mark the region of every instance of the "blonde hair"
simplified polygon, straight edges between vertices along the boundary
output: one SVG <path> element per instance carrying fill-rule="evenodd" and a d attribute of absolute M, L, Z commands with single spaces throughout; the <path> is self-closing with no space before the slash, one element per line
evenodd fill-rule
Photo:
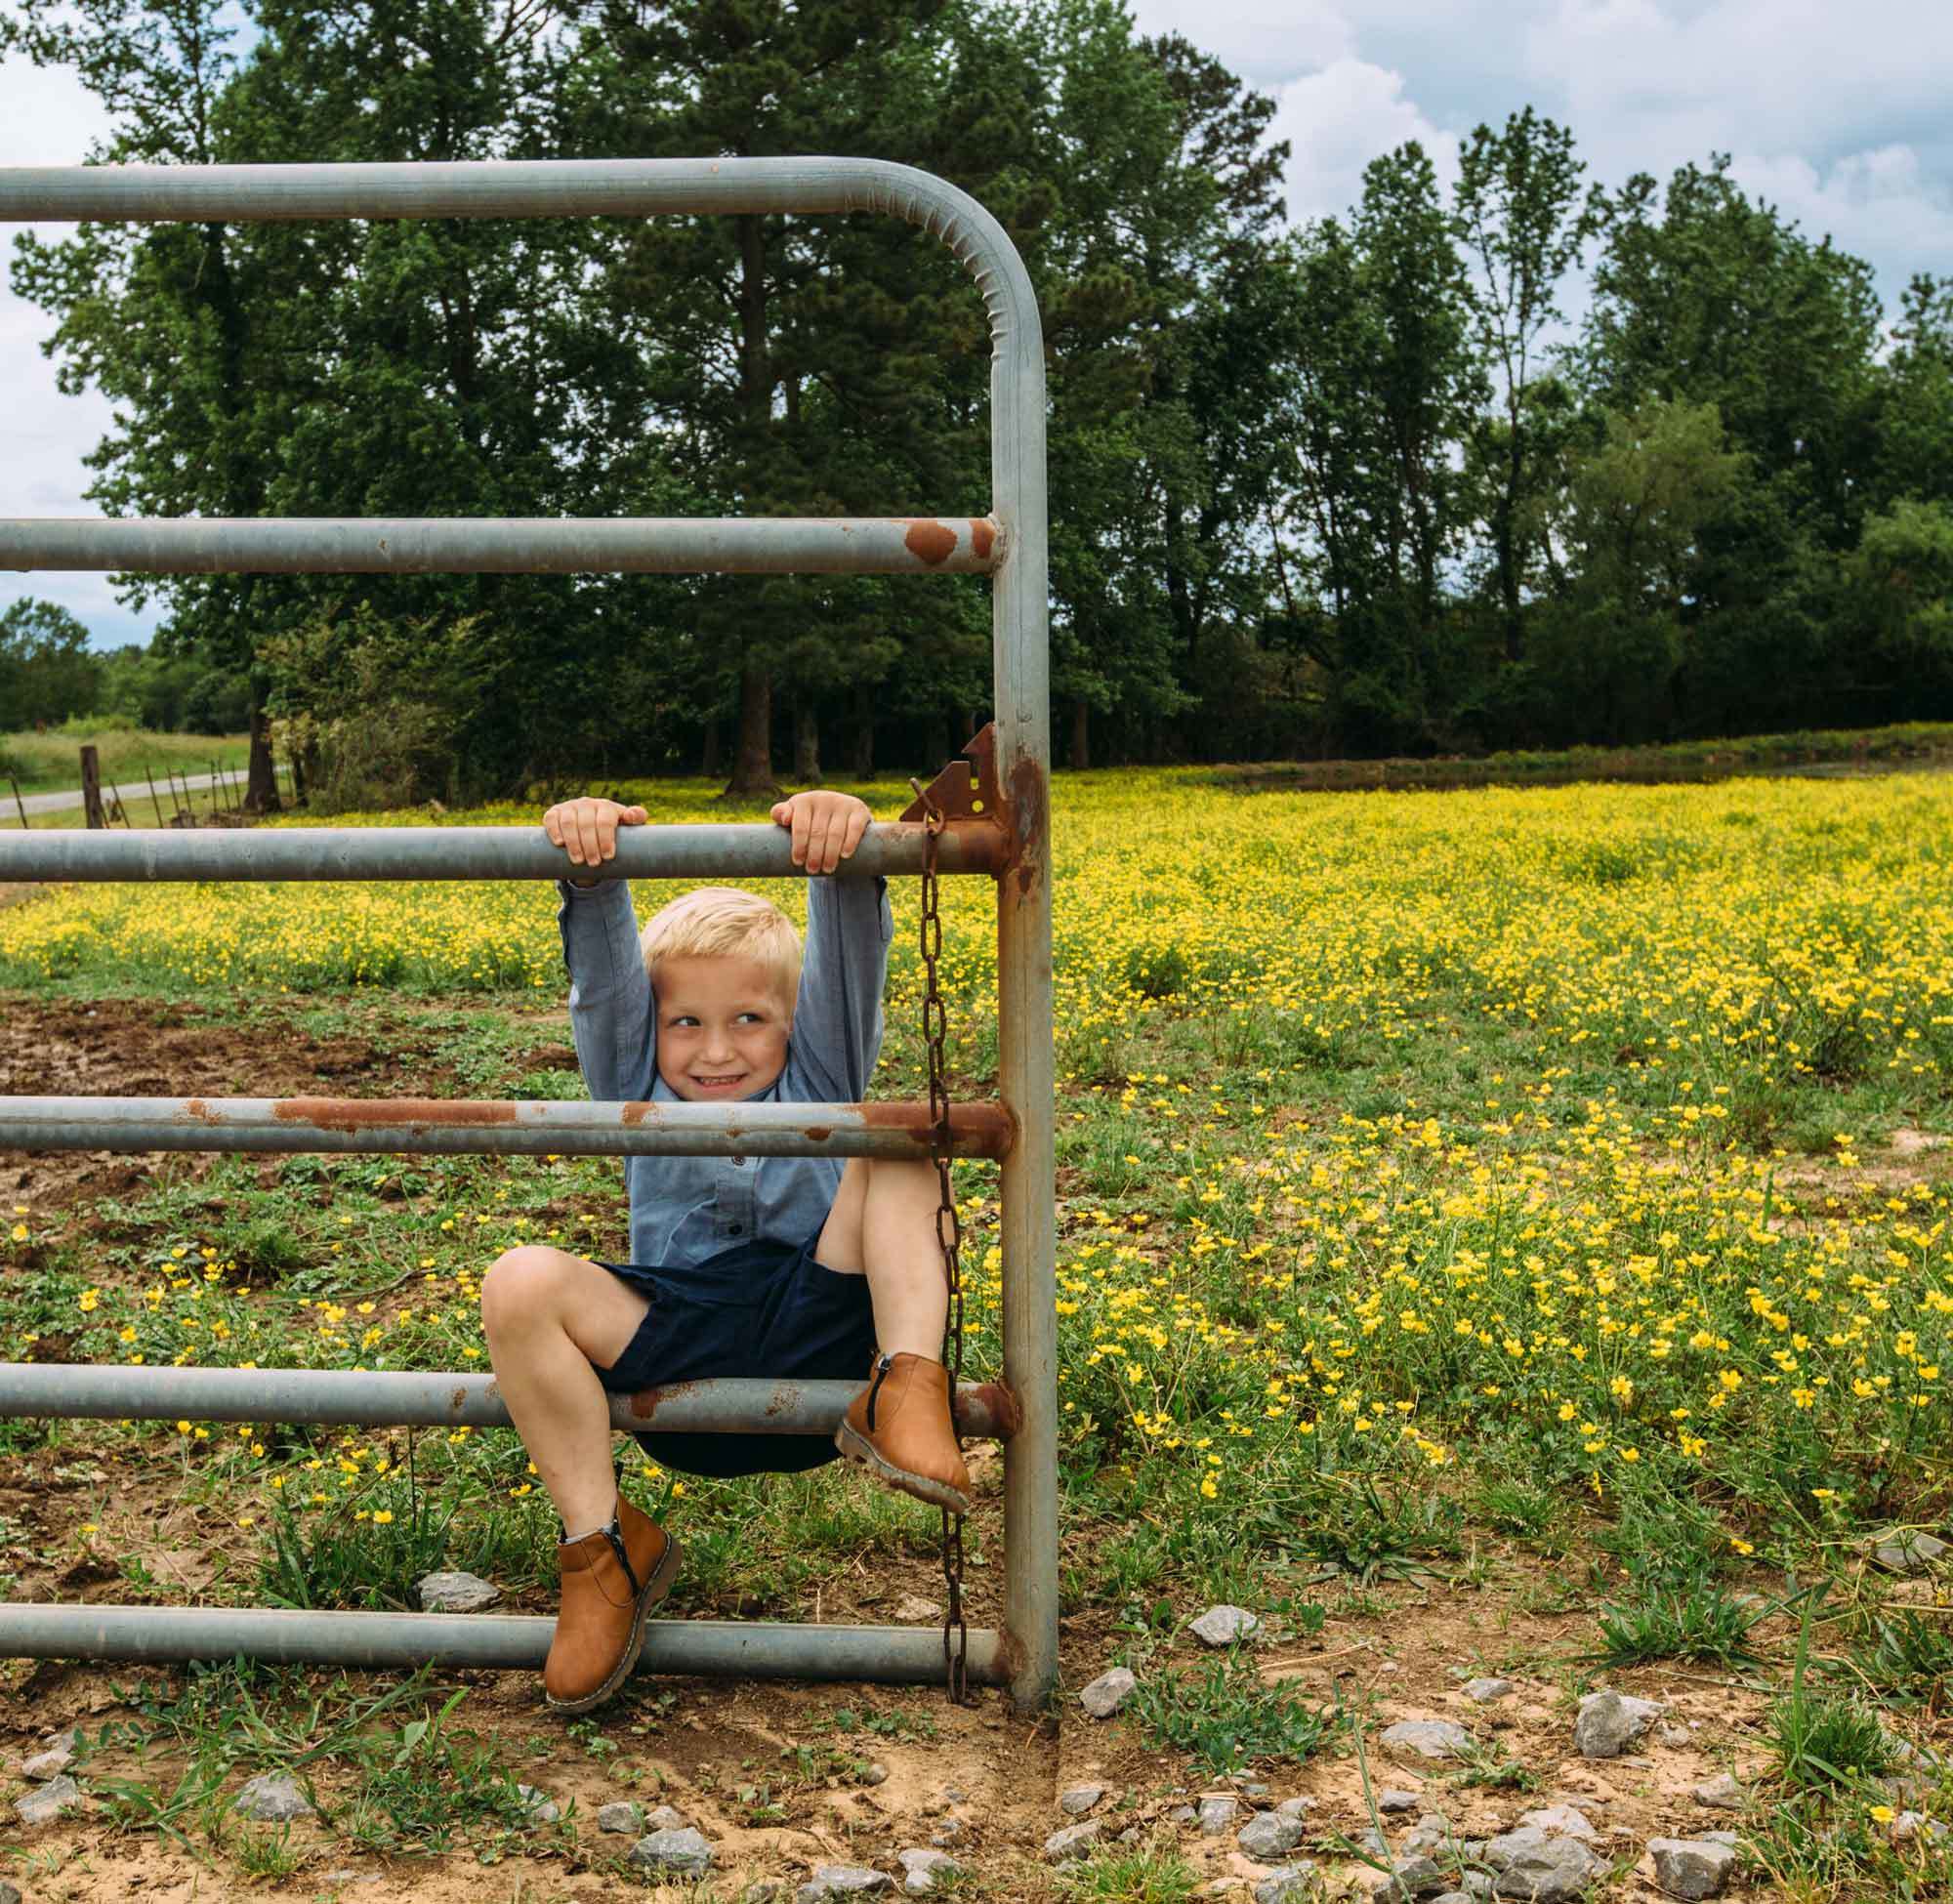
<path fill-rule="evenodd" d="M 777 985 L 788 1013 L 795 1004 L 802 962 L 802 940 L 792 924 L 771 901 L 736 889 L 706 887 L 693 890 L 660 909 L 641 931 L 641 945 L 647 973 L 655 988 L 660 966 L 667 958 L 740 957 L 761 963 Z"/>

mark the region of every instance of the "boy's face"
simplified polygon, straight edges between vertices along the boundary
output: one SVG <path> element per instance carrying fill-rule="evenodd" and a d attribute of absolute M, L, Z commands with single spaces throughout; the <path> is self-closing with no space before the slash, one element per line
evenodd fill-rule
<path fill-rule="evenodd" d="M 757 961 L 733 957 L 686 957 L 662 960 L 654 985 L 658 1072 L 681 1099 L 695 1101 L 744 1098 L 764 1091 L 781 1074 L 785 1061 L 792 1015 L 770 972 Z"/>

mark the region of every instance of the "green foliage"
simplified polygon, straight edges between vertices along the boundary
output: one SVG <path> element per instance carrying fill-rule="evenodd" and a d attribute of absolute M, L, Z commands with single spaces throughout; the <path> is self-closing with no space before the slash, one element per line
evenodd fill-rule
<path fill-rule="evenodd" d="M 29 597 L 19 599 L 0 611 L 0 731 L 58 724 L 94 713 L 103 700 L 104 673 L 101 658 L 87 651 L 87 629 L 73 614 L 59 605 Z"/>
<path fill-rule="evenodd" d="M 1149 1674 L 1142 1677 L 1132 1706 L 1151 1744 L 1187 1755 L 1210 1773 L 1221 1774 L 1267 1762 L 1301 1764 L 1335 1735 L 1340 1719 L 1307 1703 L 1294 1691 L 1295 1680 L 1264 1681 L 1250 1652 L 1236 1646 L 1212 1659 L 1193 1675 Z"/>
<path fill-rule="evenodd" d="M 1594 1657 L 1603 1665 L 1623 1666 L 1660 1659 L 1689 1659 L 1735 1667 L 1753 1659 L 1747 1636 L 1762 1615 L 1713 1587 L 1702 1583 L 1680 1591 L 1647 1593 L 1626 1603 L 1604 1605 L 1598 1616 L 1601 1644 Z"/>

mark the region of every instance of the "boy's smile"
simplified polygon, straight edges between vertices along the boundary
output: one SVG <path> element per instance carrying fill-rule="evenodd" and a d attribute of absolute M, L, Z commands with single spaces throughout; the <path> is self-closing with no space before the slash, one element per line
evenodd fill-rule
<path fill-rule="evenodd" d="M 776 978 L 762 962 L 735 957 L 668 957 L 659 963 L 655 984 L 657 1066 L 660 1075 L 682 1100 L 742 1099 L 765 1091 L 779 1077 L 785 1063 L 792 1013 L 780 998 Z"/>

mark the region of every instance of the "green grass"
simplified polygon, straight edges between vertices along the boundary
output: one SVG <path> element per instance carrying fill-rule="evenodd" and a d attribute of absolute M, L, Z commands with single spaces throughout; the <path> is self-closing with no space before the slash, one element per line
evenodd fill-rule
<path fill-rule="evenodd" d="M 248 734 L 214 736 L 153 732 L 138 728 L 68 725 L 44 732 L 25 731 L 0 732 L 0 798 L 11 810 L 11 793 L 5 784 L 10 774 L 24 794 L 81 787 L 79 749 L 90 744 L 96 745 L 104 780 L 116 779 L 132 806 L 138 789 L 147 795 L 145 773 L 153 775 L 161 792 L 167 768 L 191 775 L 210 771 L 214 761 L 222 770 L 241 772 L 250 754 Z"/>

